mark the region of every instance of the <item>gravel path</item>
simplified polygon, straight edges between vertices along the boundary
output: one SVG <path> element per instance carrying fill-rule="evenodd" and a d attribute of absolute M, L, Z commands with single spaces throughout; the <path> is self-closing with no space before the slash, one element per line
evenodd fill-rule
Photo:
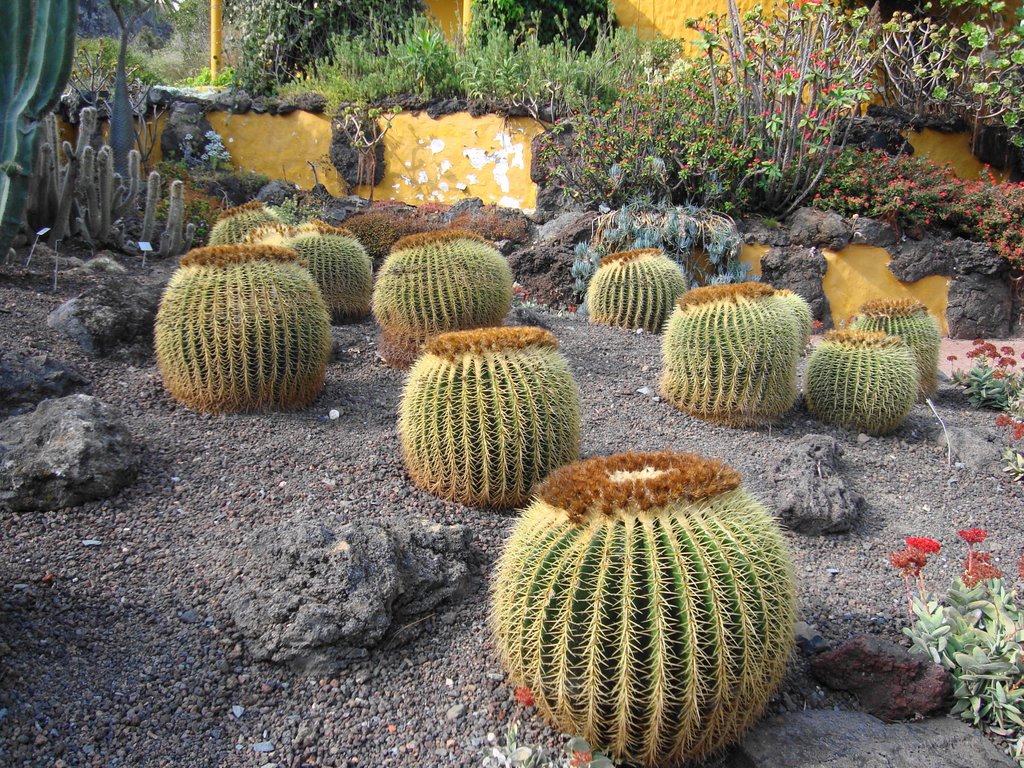
<path fill-rule="evenodd" d="M 14 280 L 0 269 L 0 320 L 5 346 L 48 351 L 80 367 L 92 381 L 92 394 L 116 406 L 145 447 L 140 480 L 113 499 L 44 514 L 4 515 L 0 552 L 0 764 L 11 766 L 477 766 L 486 734 L 519 717 L 526 742 L 562 743 L 513 700 L 488 639 L 486 575 L 512 522 L 511 516 L 442 502 L 414 489 L 404 476 L 394 423 L 404 374 L 382 367 L 375 357 L 375 329 L 371 322 L 333 329 L 341 352 L 329 368 L 326 388 L 313 407 L 301 413 L 214 417 L 193 414 L 165 396 L 154 364 L 90 360 L 45 326 L 45 315 L 81 286 L 65 281 L 58 296 L 49 293 L 45 275 Z M 723 458 L 739 469 L 755 495 L 767 495 L 766 467 L 787 444 L 812 431 L 834 435 L 844 446 L 846 479 L 869 501 L 861 525 L 853 534 L 811 539 L 787 533 L 800 577 L 801 614 L 833 642 L 862 631 L 897 637 L 905 619 L 901 584 L 886 557 L 909 534 L 935 537 L 950 545 L 929 569 L 934 584 L 945 583 L 960 563 L 954 530 L 971 525 L 986 527 L 998 564 L 1011 570 L 1024 546 L 1024 490 L 1002 478 L 945 465 L 945 450 L 922 437 L 933 417 L 919 405 L 902 430 L 893 437 L 866 439 L 813 422 L 800 408 L 771 430 L 731 430 L 697 421 L 637 390 L 657 387 L 660 339 L 548 316 L 578 379 L 584 406 L 584 456 L 632 449 L 696 451 Z M 259 527 L 299 515 L 381 520 L 408 514 L 470 526 L 484 564 L 474 593 L 428 620 L 427 632 L 407 647 L 379 651 L 334 679 L 304 679 L 250 659 L 220 600 L 233 576 L 231 557 Z M 798 658 L 773 710 L 853 704 L 848 698 L 818 690 Z M 991 425 L 994 415 L 972 411 L 948 388 L 937 403 L 949 425 Z M 325 416 L 334 407 L 342 413 L 335 422 Z"/>

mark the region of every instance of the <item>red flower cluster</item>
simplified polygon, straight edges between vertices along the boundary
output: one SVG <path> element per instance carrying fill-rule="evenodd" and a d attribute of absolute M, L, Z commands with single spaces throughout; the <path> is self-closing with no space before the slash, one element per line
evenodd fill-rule
<path fill-rule="evenodd" d="M 571 756 L 569 762 L 569 768 L 583 768 L 589 765 L 593 759 L 592 753 L 587 751 L 575 751 Z"/>
<path fill-rule="evenodd" d="M 519 686 L 514 689 L 514 697 L 516 702 L 526 707 L 531 707 L 535 705 L 535 700 L 534 696 L 529 688 L 523 686 Z"/>
<path fill-rule="evenodd" d="M 991 564 L 991 554 L 984 552 L 970 552 L 965 563 L 961 579 L 966 587 L 973 587 L 984 581 L 1000 578 L 1003 574 L 1000 570 Z"/>
<path fill-rule="evenodd" d="M 893 566 L 899 570 L 904 577 L 911 577 L 918 578 L 921 574 L 922 570 L 928 561 L 927 553 L 914 547 L 909 547 L 905 549 L 896 551 L 890 554 L 890 561 Z"/>
<path fill-rule="evenodd" d="M 968 529 L 960 530 L 956 533 L 959 537 L 970 545 L 983 543 L 988 536 L 987 531 L 981 528 L 975 527 Z"/>
<path fill-rule="evenodd" d="M 933 539 L 924 537 L 909 537 L 905 539 L 907 547 L 919 550 L 927 554 L 938 554 L 941 550 L 941 544 L 937 541 Z"/>

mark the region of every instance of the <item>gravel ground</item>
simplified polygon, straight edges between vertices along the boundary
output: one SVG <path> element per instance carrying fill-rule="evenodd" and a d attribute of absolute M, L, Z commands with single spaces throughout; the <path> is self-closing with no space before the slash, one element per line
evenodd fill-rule
<path fill-rule="evenodd" d="M 0 320 L 5 346 L 49 351 L 76 365 L 92 380 L 92 394 L 116 406 L 145 447 L 140 480 L 113 499 L 43 514 L 4 515 L 0 552 L 0 764 L 12 766 L 477 766 L 486 734 L 522 717 L 524 741 L 560 744 L 562 740 L 513 701 L 486 631 L 487 573 L 512 522 L 511 515 L 446 504 L 411 487 L 404 474 L 394 426 L 403 374 L 379 365 L 372 321 L 333 329 L 341 354 L 331 363 L 324 392 L 314 405 L 301 413 L 221 417 L 197 416 L 164 394 L 154 362 L 93 361 L 45 326 L 45 315 L 89 280 L 62 279 L 59 294 L 50 293 L 47 275 L 0 267 Z M 933 416 L 921 405 L 896 436 L 867 439 L 813 422 L 800 407 L 772 429 L 733 430 L 696 421 L 637 389 L 657 388 L 660 338 L 547 316 L 579 381 L 584 406 L 583 455 L 629 450 L 691 450 L 723 458 L 740 470 L 753 494 L 767 497 L 767 467 L 786 446 L 809 432 L 832 434 L 844 445 L 846 480 L 869 501 L 861 524 L 853 534 L 813 539 L 787 533 L 797 566 L 802 616 L 834 643 L 861 631 L 897 638 L 905 617 L 901 584 L 886 557 L 908 535 L 932 536 L 950 545 L 929 569 L 933 584 L 945 583 L 960 564 L 954 530 L 971 525 L 986 527 L 998 565 L 1011 570 L 1024 546 L 1024 490 L 995 473 L 982 475 L 946 465 L 944 448 L 923 439 Z M 259 526 L 298 516 L 381 520 L 407 514 L 469 526 L 484 561 L 475 592 L 429 619 L 428 631 L 407 647 L 382 650 L 333 679 L 304 679 L 250 658 L 220 601 L 233 573 L 230 559 Z M 772 711 L 827 706 L 853 707 L 849 698 L 817 689 L 798 657 Z M 991 425 L 993 414 L 973 411 L 947 386 L 936 404 L 949 425 Z M 325 416 L 334 407 L 342 413 L 335 422 Z"/>

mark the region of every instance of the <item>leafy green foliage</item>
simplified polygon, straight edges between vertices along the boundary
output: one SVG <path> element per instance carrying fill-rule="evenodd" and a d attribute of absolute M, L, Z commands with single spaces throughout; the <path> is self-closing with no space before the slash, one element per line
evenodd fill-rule
<path fill-rule="evenodd" d="M 612 5 L 606 0 L 478 0 L 473 5 L 474 22 L 478 13 L 490 13 L 500 22 L 505 32 L 513 36 L 524 35 L 534 37 L 543 44 L 566 39 L 575 47 L 589 48 L 594 45 L 593 29 L 598 21 L 611 21 L 613 14 Z"/>

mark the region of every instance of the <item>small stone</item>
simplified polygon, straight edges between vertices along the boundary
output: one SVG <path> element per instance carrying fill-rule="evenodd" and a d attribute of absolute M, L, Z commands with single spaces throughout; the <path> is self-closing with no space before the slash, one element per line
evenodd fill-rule
<path fill-rule="evenodd" d="M 83 546 L 90 547 L 96 547 L 101 545 L 103 541 L 96 539 L 86 539 L 81 542 Z"/>
<path fill-rule="evenodd" d="M 189 624 L 194 624 L 200 619 L 195 609 L 189 609 L 178 614 L 178 618 L 184 623 Z"/>
<path fill-rule="evenodd" d="M 798 647 L 805 653 L 809 655 L 820 653 L 828 649 L 829 645 L 828 641 L 823 638 L 817 628 L 807 622 L 799 621 L 794 626 L 794 634 Z"/>
<path fill-rule="evenodd" d="M 253 745 L 253 750 L 258 753 L 271 753 L 275 751 L 275 748 L 272 742 L 265 741 L 263 742 L 259 742 Z"/>
<path fill-rule="evenodd" d="M 330 420 L 337 420 L 340 416 L 339 410 L 335 409 L 331 409 L 328 414 Z"/>
<path fill-rule="evenodd" d="M 650 386 L 645 386 L 636 390 L 637 393 L 648 397 L 654 395 L 654 391 Z"/>
<path fill-rule="evenodd" d="M 241 718 L 245 711 L 244 707 L 237 705 L 233 705 L 231 708 L 231 712 L 233 716 L 237 719 Z"/>
<path fill-rule="evenodd" d="M 455 721 L 461 718 L 464 714 L 466 709 L 465 705 L 460 703 L 452 706 L 446 711 L 446 719 L 450 721 Z"/>
<path fill-rule="evenodd" d="M 856 439 L 857 443 L 861 445 L 865 444 L 871 440 L 870 436 L 864 433 L 859 433 Z"/>

